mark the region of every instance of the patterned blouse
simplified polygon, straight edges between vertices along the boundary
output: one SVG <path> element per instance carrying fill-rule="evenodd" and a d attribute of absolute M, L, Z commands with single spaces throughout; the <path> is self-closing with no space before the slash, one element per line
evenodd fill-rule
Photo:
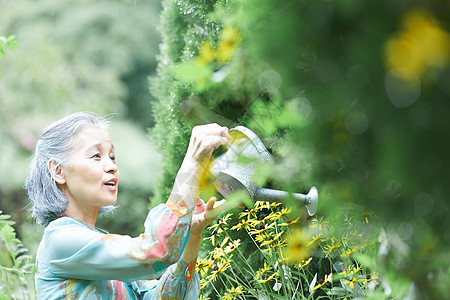
<path fill-rule="evenodd" d="M 135 239 L 125 235 L 109 234 L 74 218 L 62 217 L 51 222 L 45 229 L 37 254 L 37 265 L 38 269 L 35 279 L 39 299 L 187 299 L 198 299 L 200 288 L 200 279 L 195 270 L 196 261 L 186 263 L 180 259 L 189 236 L 193 207 L 188 207 L 185 202 L 175 203 L 170 200 L 165 204 L 161 204 L 150 210 L 144 225 L 146 231 Z"/>

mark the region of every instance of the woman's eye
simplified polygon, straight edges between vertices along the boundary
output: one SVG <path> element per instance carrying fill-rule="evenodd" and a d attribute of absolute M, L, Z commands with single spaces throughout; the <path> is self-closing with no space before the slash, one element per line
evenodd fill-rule
<path fill-rule="evenodd" d="M 115 162 L 116 158 L 114 155 L 109 157 L 111 158 L 110 159 Z"/>
<path fill-rule="evenodd" d="M 101 158 L 101 155 L 98 153 L 94 154 L 91 158 L 96 158 L 97 159 Z"/>

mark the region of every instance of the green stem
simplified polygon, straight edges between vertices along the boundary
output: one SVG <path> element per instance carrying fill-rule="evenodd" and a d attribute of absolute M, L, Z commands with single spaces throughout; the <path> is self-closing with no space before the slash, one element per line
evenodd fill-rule
<path fill-rule="evenodd" d="M 251 286 L 249 285 L 237 275 L 234 271 L 232 267 L 231 266 L 230 271 L 233 273 L 234 277 L 232 277 L 225 273 L 222 273 L 226 276 L 227 276 L 238 284 L 242 285 L 243 286 L 249 290 L 251 289 Z M 239 268 L 237 264 L 235 264 L 236 267 L 242 275 L 243 274 L 245 273 Z M 230 261 L 231 261 L 230 255 L 229 257 L 228 254 L 225 254 L 227 259 Z"/>
<path fill-rule="evenodd" d="M 281 267 L 279 262 L 278 264 L 279 268 L 281 271 L 280 273 L 282 277 L 281 280 L 283 284 L 282 285 L 284 292 L 285 295 L 289 295 L 289 298 L 292 299 L 290 292 L 290 291 L 287 287 L 289 280 L 287 281 L 286 282 L 285 271 L 282 266 Z M 278 249 L 279 253 L 279 257 L 280 257 L 282 261 L 284 257 L 280 248 Z M 279 234 L 278 229 L 277 223 L 275 221 L 275 231 L 277 235 Z M 284 284 L 285 283 L 287 284 Z M 278 293 L 279 295 L 279 292 Z"/>
<path fill-rule="evenodd" d="M 252 267 L 248 262 L 244 255 L 243 254 L 240 250 L 239 247 L 236 247 L 237 250 L 242 259 L 250 269 L 252 274 L 255 275 L 256 275 L 256 273 L 254 269 Z M 234 241 L 230 236 L 227 231 L 224 230 L 224 231 L 226 235 L 232 242 Z M 257 282 L 261 289 L 263 289 L 263 285 L 262 287 L 261 283 Z M 240 270 L 239 266 L 238 268 L 239 272 L 243 274 L 245 274 Z"/>

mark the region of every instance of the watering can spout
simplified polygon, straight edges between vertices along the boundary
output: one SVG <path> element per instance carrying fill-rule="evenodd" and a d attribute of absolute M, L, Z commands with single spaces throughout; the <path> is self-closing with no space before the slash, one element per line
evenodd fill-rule
<path fill-rule="evenodd" d="M 290 195 L 300 203 L 300 204 L 305 206 L 309 216 L 313 216 L 316 212 L 318 204 L 318 192 L 316 187 L 312 187 L 307 195 L 302 194 L 298 193 L 287 193 L 289 192 L 279 190 L 264 188 L 257 189 L 253 198 L 256 201 L 281 202 L 285 199 Z"/>
<path fill-rule="evenodd" d="M 211 171 L 215 180 L 214 185 L 218 193 L 225 197 L 235 190 L 243 190 L 247 192 L 251 198 L 257 201 L 280 202 L 284 200 L 290 195 L 299 201 L 299 205 L 304 206 L 309 216 L 313 216 L 316 212 L 318 204 L 318 193 L 316 188 L 312 187 L 307 195 L 296 193 L 290 193 L 283 191 L 259 187 L 251 180 L 253 175 L 255 175 L 257 166 L 263 164 L 269 164 L 273 163 L 272 157 L 256 134 L 248 128 L 242 126 L 238 126 L 230 130 L 232 141 L 227 151 L 217 158 L 212 164 Z M 245 162 L 238 158 L 246 157 Z"/>

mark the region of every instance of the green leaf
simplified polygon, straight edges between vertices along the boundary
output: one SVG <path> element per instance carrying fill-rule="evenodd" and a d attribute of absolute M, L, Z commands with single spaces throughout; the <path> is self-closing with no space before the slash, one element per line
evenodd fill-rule
<path fill-rule="evenodd" d="M 0 57 L 4 57 L 6 53 L 5 54 L 5 50 L 2 44 L 0 44 Z"/>
<path fill-rule="evenodd" d="M 13 40 L 14 41 L 7 42 L 7 47 L 12 51 L 18 48 L 19 48 L 19 43 L 17 41 Z"/>
<path fill-rule="evenodd" d="M 374 269 L 376 266 L 376 264 L 373 258 L 368 255 L 362 254 L 355 254 L 354 256 L 357 261 L 362 265 L 369 268 Z"/>
<path fill-rule="evenodd" d="M 212 71 L 210 67 L 197 65 L 193 63 L 189 62 L 186 62 L 181 64 L 177 65 L 172 69 L 172 73 L 177 79 L 182 80 L 192 81 L 192 82 L 208 78 L 212 75 Z"/>
<path fill-rule="evenodd" d="M 0 210 L 0 220 L 7 220 L 12 216 L 9 215 L 2 214 L 4 215 L 2 215 Z"/>
<path fill-rule="evenodd" d="M 6 39 L 7 43 L 13 41 L 15 39 L 15 35 L 11 35 Z"/>

